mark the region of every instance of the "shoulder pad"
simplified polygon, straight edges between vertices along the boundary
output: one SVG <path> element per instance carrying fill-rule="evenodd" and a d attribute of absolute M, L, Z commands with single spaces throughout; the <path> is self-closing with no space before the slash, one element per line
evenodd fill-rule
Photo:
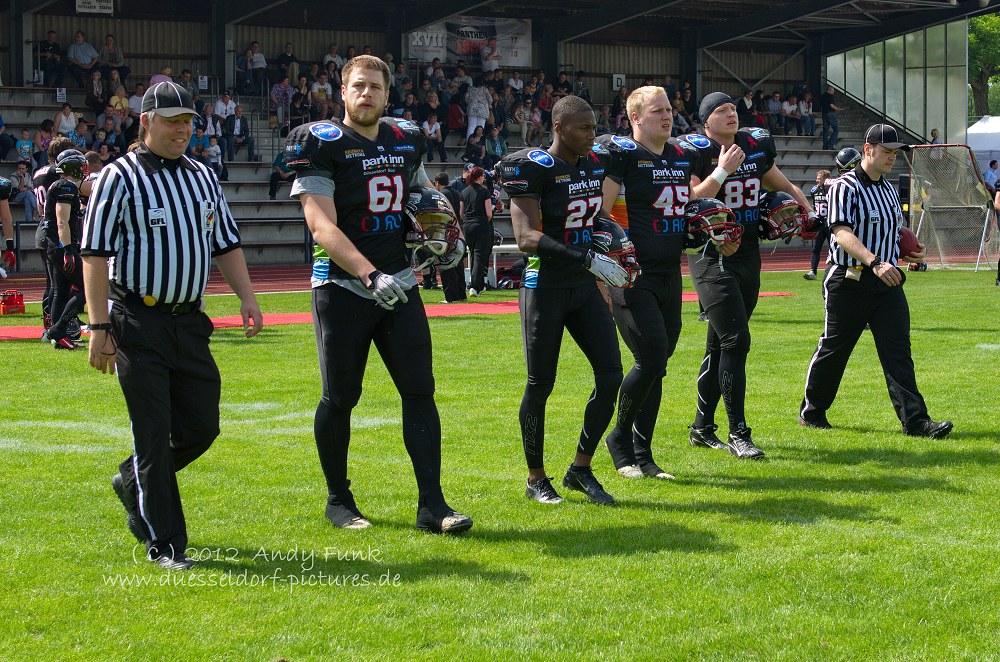
<path fill-rule="evenodd" d="M 690 133 L 692 134 L 687 134 L 681 137 L 681 140 L 693 146 L 698 149 L 709 149 L 712 145 L 712 141 L 707 137 L 700 134 Z"/>
<path fill-rule="evenodd" d="M 6 200 L 14 195 L 14 189 L 11 181 L 4 177 L 0 177 L 0 200 Z"/>
<path fill-rule="evenodd" d="M 682 138 L 669 138 L 666 146 L 673 149 L 677 155 L 681 157 L 686 156 L 692 158 L 697 158 L 699 155 L 699 151 L 693 144 Z"/>
<path fill-rule="evenodd" d="M 423 135 L 420 126 L 413 121 L 391 117 L 382 117 L 379 122 L 399 129 L 403 134 L 418 135 Z"/>
<path fill-rule="evenodd" d="M 504 158 L 499 165 L 503 189 L 510 195 L 524 194 L 546 170 L 554 165 L 554 159 L 544 150 L 534 148 L 521 150 Z"/>
<path fill-rule="evenodd" d="M 611 136 L 610 143 L 622 151 L 633 151 L 637 149 L 637 145 L 633 139 L 627 137 L 614 135 L 616 136 Z"/>
<path fill-rule="evenodd" d="M 317 122 L 298 126 L 291 131 L 285 141 L 283 152 L 285 163 L 291 169 L 297 171 L 303 171 L 329 168 L 315 164 L 324 147 L 329 145 L 343 137 L 343 131 L 340 126 L 329 122 Z"/>
<path fill-rule="evenodd" d="M 754 128 L 747 127 L 739 129 L 739 133 L 743 133 L 758 141 L 762 141 L 771 138 L 769 131 L 763 128 L 756 127 Z"/>
<path fill-rule="evenodd" d="M 600 156 L 603 156 L 618 150 L 618 146 L 611 142 L 612 135 L 608 134 L 605 134 L 598 137 L 595 141 L 592 148 L 592 152 Z"/>

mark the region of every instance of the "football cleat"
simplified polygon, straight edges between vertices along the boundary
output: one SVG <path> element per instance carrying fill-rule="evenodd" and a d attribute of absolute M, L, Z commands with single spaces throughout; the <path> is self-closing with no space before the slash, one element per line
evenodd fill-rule
<path fill-rule="evenodd" d="M 817 276 L 817 275 L 814 271 L 810 271 L 804 274 L 803 273 L 803 278 L 810 281 L 815 280 L 816 280 Z"/>
<path fill-rule="evenodd" d="M 824 414 L 819 417 L 812 419 L 807 419 L 801 416 L 799 418 L 799 425 L 805 427 L 819 429 L 832 429 L 832 426 L 826 418 Z"/>
<path fill-rule="evenodd" d="M 617 471 L 622 477 L 632 479 L 642 478 L 644 475 L 638 464 L 631 464 L 633 465 L 628 465 L 618 468 Z"/>
<path fill-rule="evenodd" d="M 326 518 L 338 528 L 351 529 L 363 529 L 371 526 L 371 522 L 361 514 L 357 506 L 352 493 L 349 488 L 344 490 L 343 494 L 329 496 L 325 512 Z"/>
<path fill-rule="evenodd" d="M 603 487 L 594 475 L 591 467 L 579 467 L 571 466 L 567 471 L 563 480 L 563 487 L 584 493 L 591 502 L 604 505 L 611 505 L 615 503 L 614 499 Z"/>
<path fill-rule="evenodd" d="M 440 516 L 435 515 L 428 507 L 422 506 L 417 510 L 416 529 L 433 533 L 445 533 L 454 534 L 463 532 L 473 527 L 473 520 L 469 517 L 446 507 Z"/>
<path fill-rule="evenodd" d="M 646 462 L 638 464 L 643 475 L 649 477 L 662 480 L 672 480 L 676 478 L 659 467 L 653 462 Z"/>
<path fill-rule="evenodd" d="M 763 459 L 764 455 L 764 451 L 755 446 L 752 440 L 750 428 L 744 428 L 735 432 L 730 432 L 728 436 L 729 444 L 729 449 L 732 455 L 741 459 Z"/>
<path fill-rule="evenodd" d="M 534 484 L 527 483 L 525 493 L 526 497 L 543 504 L 558 504 L 563 502 L 563 498 L 559 495 L 552 485 L 548 477 L 539 478 Z"/>
<path fill-rule="evenodd" d="M 717 425 L 713 424 L 699 427 L 693 425 L 689 426 L 690 431 L 689 438 L 689 444 L 692 446 L 701 446 L 721 450 L 729 450 L 729 447 L 716 435 Z"/>
<path fill-rule="evenodd" d="M 113 476 L 111 480 L 112 487 L 125 509 L 126 513 L 126 521 L 128 529 L 139 542 L 146 542 L 146 535 L 141 524 L 137 501 L 133 495 L 127 491 L 122 475 L 119 473 Z"/>

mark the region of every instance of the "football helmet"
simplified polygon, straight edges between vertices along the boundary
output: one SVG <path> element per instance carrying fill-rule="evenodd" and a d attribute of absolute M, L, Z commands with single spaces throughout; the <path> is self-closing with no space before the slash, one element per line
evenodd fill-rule
<path fill-rule="evenodd" d="M 591 237 L 591 249 L 598 253 L 601 253 L 617 261 L 620 266 L 625 270 L 628 276 L 628 281 L 623 287 L 628 288 L 633 286 L 641 274 L 641 268 L 636 258 L 634 246 L 622 227 L 614 220 L 603 217 L 596 217 Z"/>
<path fill-rule="evenodd" d="M 684 245 L 685 252 L 692 253 L 700 253 L 710 241 L 715 244 L 728 243 L 739 243 L 742 235 L 742 226 L 735 222 L 735 214 L 724 204 L 720 200 L 713 198 L 698 198 L 689 202 L 685 207 L 685 215 L 687 227 L 687 232 Z"/>
<path fill-rule="evenodd" d="M 855 168 L 861 162 L 862 156 L 858 150 L 852 147 L 843 147 L 837 154 L 835 158 L 836 165 L 840 173 L 843 174 Z"/>
<path fill-rule="evenodd" d="M 11 181 L 3 177 L 0 177 L 0 200 L 7 200 L 15 196 L 16 192 Z"/>
<path fill-rule="evenodd" d="M 60 174 L 65 174 L 75 179 L 81 180 L 87 175 L 87 164 L 85 156 L 79 151 L 75 149 L 67 149 L 59 154 L 56 160 L 56 172 Z"/>
<path fill-rule="evenodd" d="M 455 251 L 461 237 L 459 221 L 444 195 L 432 188 L 414 187 L 410 191 L 409 197 L 404 209 L 406 221 L 405 240 L 407 247 L 414 249 L 421 249 L 422 265 L 418 268 L 424 268 L 436 259 L 441 262 L 451 253 Z"/>
<path fill-rule="evenodd" d="M 780 191 L 776 192 L 766 191 L 760 201 L 759 239 L 763 240 L 774 241 L 782 239 L 788 239 L 801 234 L 807 225 L 811 226 L 811 222 L 807 222 L 806 212 L 790 194 Z"/>

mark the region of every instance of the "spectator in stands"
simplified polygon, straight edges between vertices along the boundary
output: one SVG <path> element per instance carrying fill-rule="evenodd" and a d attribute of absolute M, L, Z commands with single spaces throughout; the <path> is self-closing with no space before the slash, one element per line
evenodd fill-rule
<path fill-rule="evenodd" d="M 279 125 L 284 125 L 286 118 L 286 110 L 290 103 L 295 91 L 291 86 L 289 76 L 283 73 L 278 82 L 271 89 L 269 94 L 270 108 L 276 115 Z"/>
<path fill-rule="evenodd" d="M 537 78 L 533 76 L 524 86 L 522 94 L 522 98 L 527 102 L 530 101 L 533 105 L 539 91 L 537 85 Z"/>
<path fill-rule="evenodd" d="M 735 101 L 740 128 L 748 127 L 752 127 L 756 125 L 753 115 L 753 107 L 752 90 L 746 88 L 741 98 Z"/>
<path fill-rule="evenodd" d="M 428 94 L 434 91 L 429 78 L 423 78 L 421 81 L 419 86 L 414 93 L 419 104 L 423 106 L 426 102 Z"/>
<path fill-rule="evenodd" d="M 353 45 L 348 45 L 344 58 L 345 63 L 349 61 L 354 58 L 357 54 L 356 49 Z"/>
<path fill-rule="evenodd" d="M 209 146 L 209 140 L 204 134 L 203 128 L 197 127 L 194 131 L 194 133 L 190 139 L 186 153 L 188 157 L 207 165 L 207 150 Z"/>
<path fill-rule="evenodd" d="M 20 134 L 20 139 L 16 141 L 14 149 L 15 149 L 18 160 L 22 160 L 29 163 L 29 168 L 33 170 L 31 162 L 33 150 L 33 144 L 31 140 L 30 133 L 27 128 L 22 128 Z M 6 154 L 5 152 L 0 160 L 6 160 Z M 2 123 L 2 117 L 0 117 L 0 123 Z"/>
<path fill-rule="evenodd" d="M 677 90 L 676 86 L 673 81 L 672 76 L 668 74 L 663 76 L 663 81 L 660 86 L 664 89 L 668 99 L 672 100 L 674 98 L 674 94 Z"/>
<path fill-rule="evenodd" d="M 528 141 L 528 135 L 530 127 L 530 113 L 525 113 L 525 106 L 523 101 L 517 99 L 514 103 L 508 115 L 508 124 L 512 132 L 520 136 L 521 140 L 521 146 L 526 146 Z"/>
<path fill-rule="evenodd" d="M 107 88 L 99 70 L 93 69 L 91 72 L 91 78 L 88 82 L 86 87 L 85 104 L 94 111 L 95 115 L 100 114 L 103 110 L 106 103 L 110 96 L 107 92 Z"/>
<path fill-rule="evenodd" d="M 597 117 L 596 124 L 596 130 L 595 132 L 597 136 L 604 135 L 612 133 L 611 127 L 612 123 L 610 115 L 610 105 L 606 104 L 602 105 Z"/>
<path fill-rule="evenodd" d="M 572 94 L 581 98 L 591 104 L 591 97 L 589 89 L 584 79 L 585 73 L 584 71 L 576 71 L 576 78 L 573 84 Z"/>
<path fill-rule="evenodd" d="M 431 90 L 427 96 L 426 102 L 422 105 L 418 116 L 425 119 L 432 113 L 436 115 L 440 123 L 446 120 L 446 111 L 439 102 L 437 91 Z M 442 141 L 446 139 L 448 134 L 448 129 L 442 124 L 441 128 L 442 136 Z"/>
<path fill-rule="evenodd" d="M 503 74 L 502 70 L 498 69 L 493 72 L 493 77 L 491 87 L 497 94 L 502 96 L 504 89 L 506 86 L 503 79 Z"/>
<path fill-rule="evenodd" d="M 629 117 L 627 114 L 623 114 L 619 117 L 615 135 L 624 136 L 631 136 L 632 132 L 631 122 Z"/>
<path fill-rule="evenodd" d="M 110 150 L 116 153 L 123 151 L 123 147 L 120 130 L 115 127 L 114 116 L 102 115 L 103 119 L 95 130 L 93 144 L 95 145 L 94 149 L 98 149 L 96 137 L 97 131 L 100 130 L 104 132 L 103 143 L 108 145 Z"/>
<path fill-rule="evenodd" d="M 467 137 L 467 141 L 462 159 L 465 162 L 479 166 L 483 165 L 484 159 L 486 154 L 485 145 L 483 139 L 484 135 L 483 126 L 481 125 L 475 127 L 474 131 Z"/>
<path fill-rule="evenodd" d="M 423 73 L 423 77 L 429 79 L 433 78 L 435 69 L 442 68 L 442 64 L 439 58 L 435 57 L 428 66 L 424 68 Z"/>
<path fill-rule="evenodd" d="M 684 102 L 682 96 L 681 90 L 675 90 L 674 94 L 670 99 L 672 109 L 679 114 L 684 112 Z"/>
<path fill-rule="evenodd" d="M 137 83 L 133 94 L 128 97 L 128 104 L 129 108 L 128 113 L 133 125 L 137 128 L 139 125 L 139 118 L 141 114 L 142 99 L 146 88 L 142 83 Z"/>
<path fill-rule="evenodd" d="M 292 183 L 296 177 L 296 173 L 288 167 L 285 161 L 283 150 L 278 150 L 276 155 L 272 163 L 272 172 L 270 176 L 269 189 L 269 200 L 275 200 L 279 185 L 283 182 Z"/>
<path fill-rule="evenodd" d="M 466 95 L 466 111 L 468 118 L 468 123 L 466 134 L 467 139 L 474 132 L 477 127 L 484 128 L 490 113 L 490 107 L 492 100 L 490 92 L 487 88 L 480 83 L 471 88 Z"/>
<path fill-rule="evenodd" d="M 539 90 L 543 89 L 546 83 L 545 78 L 546 75 L 544 71 L 539 70 L 536 74 L 537 80 L 537 86 Z"/>
<path fill-rule="evenodd" d="M 671 109 L 673 123 L 671 131 L 671 135 L 674 137 L 693 132 L 694 128 L 689 124 L 679 112 L 674 109 Z"/>
<path fill-rule="evenodd" d="M 209 138 L 213 137 L 217 138 L 221 153 L 224 155 L 232 151 L 231 143 L 232 138 L 228 133 L 225 126 L 224 120 L 215 114 L 213 106 L 206 105 L 203 111 L 203 115 L 195 115 L 195 127 L 199 127 L 203 128 L 205 136 Z M 222 162 L 221 172 L 223 181 L 228 180 L 228 170 L 226 166 L 226 158 Z"/>
<path fill-rule="evenodd" d="M 289 110 L 289 116 L 288 129 L 291 129 L 311 121 L 310 116 L 310 111 L 307 96 L 297 91 L 293 94 Z"/>
<path fill-rule="evenodd" d="M 766 107 L 765 115 L 768 125 L 768 130 L 773 134 L 784 133 L 784 118 L 782 114 L 782 103 L 779 91 L 774 91 L 770 97 L 766 100 L 765 109 Z"/>
<path fill-rule="evenodd" d="M 564 97 L 572 94 L 573 90 L 573 84 L 568 79 L 567 73 L 561 70 L 558 74 L 557 80 L 554 86 L 553 85 L 552 95 L 556 101 Z"/>
<path fill-rule="evenodd" d="M 299 68 L 299 62 L 293 51 L 293 43 L 287 42 L 282 53 L 275 58 L 275 62 L 278 67 L 278 76 L 279 82 L 283 77 L 287 77 L 289 81 L 297 79 Z"/>
<path fill-rule="evenodd" d="M 405 69 L 405 63 L 401 62 L 397 62 L 392 74 L 392 85 L 397 88 L 401 88 L 404 79 L 408 79 Z"/>
<path fill-rule="evenodd" d="M 54 129 L 57 134 L 68 136 L 69 132 L 75 130 L 78 122 L 78 119 L 70 103 L 63 103 L 60 111 L 55 116 L 53 120 Z"/>
<path fill-rule="evenodd" d="M 65 134 L 74 144 L 77 149 L 82 152 L 86 152 L 88 148 L 88 140 L 87 123 L 81 118 L 77 118 L 77 124 L 72 130 Z"/>
<path fill-rule="evenodd" d="M 107 34 L 105 38 L 105 43 L 99 52 L 97 64 L 104 78 L 110 80 L 112 71 L 117 71 L 122 85 L 128 77 L 131 70 L 125 65 L 123 53 L 116 43 L 114 35 Z"/>
<path fill-rule="evenodd" d="M 254 143 L 249 118 L 243 115 L 243 105 L 236 105 L 233 115 L 226 118 L 224 123 L 225 133 L 229 140 L 227 147 L 227 155 L 228 161 L 235 161 L 235 150 L 245 145 L 247 148 L 249 161 L 257 161 L 258 157 L 255 153 Z"/>
<path fill-rule="evenodd" d="M 447 156 L 440 124 L 436 112 L 432 111 L 422 123 L 421 128 L 427 142 L 427 157 L 428 163 L 433 162 L 433 157 L 435 149 L 438 151 L 441 162 L 447 162 Z"/>
<path fill-rule="evenodd" d="M 520 76 L 519 72 L 515 70 L 512 74 L 507 83 L 512 89 L 516 97 L 520 97 L 523 91 L 524 83 Z"/>
<path fill-rule="evenodd" d="M 234 114 L 236 105 L 232 100 L 232 93 L 228 90 L 224 90 L 221 95 L 219 100 L 216 101 L 213 109 L 216 116 L 223 121 L 231 115 Z"/>
<path fill-rule="evenodd" d="M 245 94 L 252 93 L 253 85 L 253 49 L 247 48 L 242 54 L 236 57 L 235 64 L 235 75 L 234 86 L 240 93 Z"/>
<path fill-rule="evenodd" d="M 312 84 L 310 92 L 310 101 L 312 108 L 312 113 L 317 121 L 327 120 L 330 116 L 330 105 L 333 95 L 333 90 L 328 80 L 327 72 L 323 71 L 319 73 L 317 81 Z"/>
<path fill-rule="evenodd" d="M 505 117 L 509 120 L 514 104 L 518 99 L 509 85 L 505 85 L 500 94 L 500 104 L 503 109 Z"/>
<path fill-rule="evenodd" d="M 464 96 L 460 91 L 451 98 L 451 102 L 448 107 L 445 124 L 447 128 L 448 133 L 454 132 L 459 135 L 459 139 L 458 146 L 460 147 L 466 144 L 467 116 L 463 108 L 464 102 Z M 450 87 L 454 86 L 455 82 L 451 82 Z"/>
<path fill-rule="evenodd" d="M 170 64 L 164 64 L 160 69 L 159 73 L 156 73 L 149 77 L 149 85 L 146 87 L 152 87 L 158 83 L 171 83 L 175 81 L 173 76 L 174 70 L 170 68 Z"/>
<path fill-rule="evenodd" d="M 305 76 L 310 89 L 312 84 L 318 80 L 319 74 L 321 70 L 320 65 L 315 62 L 311 63 L 308 71 Z"/>
<path fill-rule="evenodd" d="M 553 86 L 550 84 L 544 84 L 535 104 L 540 113 L 543 128 L 547 130 L 551 128 L 551 112 L 555 103 L 555 99 L 553 93 Z"/>
<path fill-rule="evenodd" d="M 39 43 L 38 50 L 40 65 L 43 75 L 43 83 L 50 87 L 62 87 L 65 73 L 65 54 L 57 42 L 57 35 L 55 31 L 50 30 L 47 34 L 46 40 Z"/>
<path fill-rule="evenodd" d="M 495 37 L 491 37 L 487 41 L 486 45 L 482 47 L 480 51 L 481 61 L 481 68 L 484 73 L 490 71 L 495 71 L 500 67 L 500 63 L 502 56 Z"/>
<path fill-rule="evenodd" d="M 102 167 L 115 159 L 118 153 L 112 151 L 108 143 L 104 142 L 99 148 L 97 153 Z"/>
<path fill-rule="evenodd" d="M 939 134 L 939 130 L 936 128 L 932 128 L 930 135 L 931 139 L 929 144 L 943 144 Z"/>
<path fill-rule="evenodd" d="M 461 66 L 456 66 L 455 75 L 452 80 L 461 88 L 461 85 L 466 84 L 471 88 L 475 83 L 472 78 L 466 74 L 465 68 Z"/>
<path fill-rule="evenodd" d="M 203 151 L 208 165 L 216 174 L 220 181 L 226 181 L 222 176 L 223 167 L 222 150 L 218 143 L 218 136 L 209 136 L 209 146 Z"/>
<path fill-rule="evenodd" d="M 694 96 L 693 91 L 690 86 L 682 91 L 682 98 L 684 105 L 684 110 L 680 113 L 689 124 L 693 126 L 701 124 L 701 120 L 698 115 L 698 103 Z"/>
<path fill-rule="evenodd" d="M 539 147 L 543 142 L 543 138 L 544 128 L 541 109 L 530 102 L 526 100 L 525 107 L 526 111 L 530 110 L 530 115 L 531 129 L 529 137 L 529 145 L 536 140 Z"/>
<path fill-rule="evenodd" d="M 191 71 L 186 68 L 182 70 L 180 77 L 175 82 L 190 93 L 195 103 L 196 111 L 199 113 L 203 112 L 205 104 L 200 98 L 200 91 L 198 87 L 197 82 L 193 80 Z"/>
<path fill-rule="evenodd" d="M 331 62 L 326 65 L 327 80 L 333 91 L 331 100 L 339 103 L 342 99 L 342 95 L 341 91 L 342 87 L 342 77 L 334 62 Z"/>
<path fill-rule="evenodd" d="M 50 144 L 55 136 L 54 129 L 54 121 L 47 119 L 41 122 L 33 138 L 35 149 L 33 155 L 33 159 L 35 163 L 35 168 L 41 168 L 49 163 L 48 149 Z"/>
<path fill-rule="evenodd" d="M 411 117 L 415 119 L 419 123 L 423 121 L 423 117 L 420 113 L 420 106 L 413 92 L 407 92 L 405 96 L 404 101 L 401 107 L 402 112 L 401 115 L 405 116 L 408 111 Z"/>
<path fill-rule="evenodd" d="M 508 153 L 508 144 L 501 134 L 499 125 L 492 125 L 489 136 L 485 138 L 486 150 L 486 155 L 484 158 L 484 168 L 490 170 Z"/>
<path fill-rule="evenodd" d="M 798 104 L 804 134 L 810 136 L 814 136 L 816 127 L 815 118 L 813 114 L 813 102 L 811 92 L 806 91 Z"/>
<path fill-rule="evenodd" d="M 85 77 L 89 77 L 91 70 L 98 66 L 99 53 L 92 45 L 85 41 L 85 34 L 81 31 L 77 31 L 74 36 L 74 43 L 68 47 L 66 56 L 68 69 L 76 82 L 77 87 L 84 88 Z"/>
<path fill-rule="evenodd" d="M 996 160 L 990 160 L 988 169 L 983 174 L 983 179 L 985 183 L 990 189 L 992 194 L 996 193 L 998 178 L 998 170 L 1000 170 L 1000 163 Z"/>
<path fill-rule="evenodd" d="M 311 83 L 306 74 L 300 74 L 300 75 L 294 89 L 295 92 L 301 94 L 308 104 L 311 90 Z"/>
<path fill-rule="evenodd" d="M 839 135 L 839 124 L 836 113 L 842 109 L 835 104 L 834 89 L 832 86 L 828 85 L 823 95 L 820 96 L 820 108 L 822 115 L 823 127 L 822 131 L 823 143 L 823 149 L 832 150 L 835 148 Z"/>
<path fill-rule="evenodd" d="M 612 100 L 610 117 L 617 123 L 619 117 L 626 113 L 626 104 L 629 94 L 629 89 L 624 85 L 619 88 L 619 94 Z"/>
<path fill-rule="evenodd" d="M 787 97 L 785 101 L 781 103 L 781 114 L 783 122 L 785 126 L 785 135 L 789 135 L 793 126 L 796 128 L 796 135 L 802 136 L 802 125 L 797 98 L 794 94 Z"/>
<path fill-rule="evenodd" d="M 10 199 L 11 203 L 24 205 L 24 216 L 26 224 L 32 222 L 38 214 L 37 200 L 34 194 L 29 161 L 19 160 L 15 169 L 11 174 L 12 195 Z"/>
<path fill-rule="evenodd" d="M 14 149 L 18 142 L 16 138 L 7 132 L 3 118 L 0 115 L 0 160 L 5 160 L 10 150 Z"/>
<path fill-rule="evenodd" d="M 91 150 L 95 150 L 100 148 L 103 144 L 104 146 L 107 133 L 102 129 L 97 129 L 91 136 L 90 146 L 91 144 Z"/>
<path fill-rule="evenodd" d="M 433 76 L 431 78 L 432 86 L 439 91 L 446 89 L 451 82 L 445 77 L 444 71 L 440 66 L 434 70 Z"/>
<path fill-rule="evenodd" d="M 332 43 L 329 46 L 328 52 L 322 59 L 322 64 L 324 68 L 328 62 L 333 61 L 337 64 L 338 69 L 342 69 L 345 63 L 345 59 L 338 54 L 338 48 L 336 44 Z"/>
<path fill-rule="evenodd" d="M 252 53 L 252 75 L 254 86 L 254 94 L 260 94 L 267 89 L 267 62 L 265 57 L 262 52 L 259 42 L 253 41 L 250 46 Z"/>

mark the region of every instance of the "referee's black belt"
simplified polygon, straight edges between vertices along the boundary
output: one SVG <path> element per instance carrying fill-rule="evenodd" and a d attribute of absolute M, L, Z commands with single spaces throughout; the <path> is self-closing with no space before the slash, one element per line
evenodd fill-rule
<path fill-rule="evenodd" d="M 141 306 L 155 310 L 162 313 L 173 315 L 185 315 L 200 311 L 202 303 L 200 298 L 192 302 L 176 303 L 168 303 L 158 302 L 151 296 L 142 297 L 126 289 L 115 283 L 110 283 L 110 299 L 128 304 Z"/>

